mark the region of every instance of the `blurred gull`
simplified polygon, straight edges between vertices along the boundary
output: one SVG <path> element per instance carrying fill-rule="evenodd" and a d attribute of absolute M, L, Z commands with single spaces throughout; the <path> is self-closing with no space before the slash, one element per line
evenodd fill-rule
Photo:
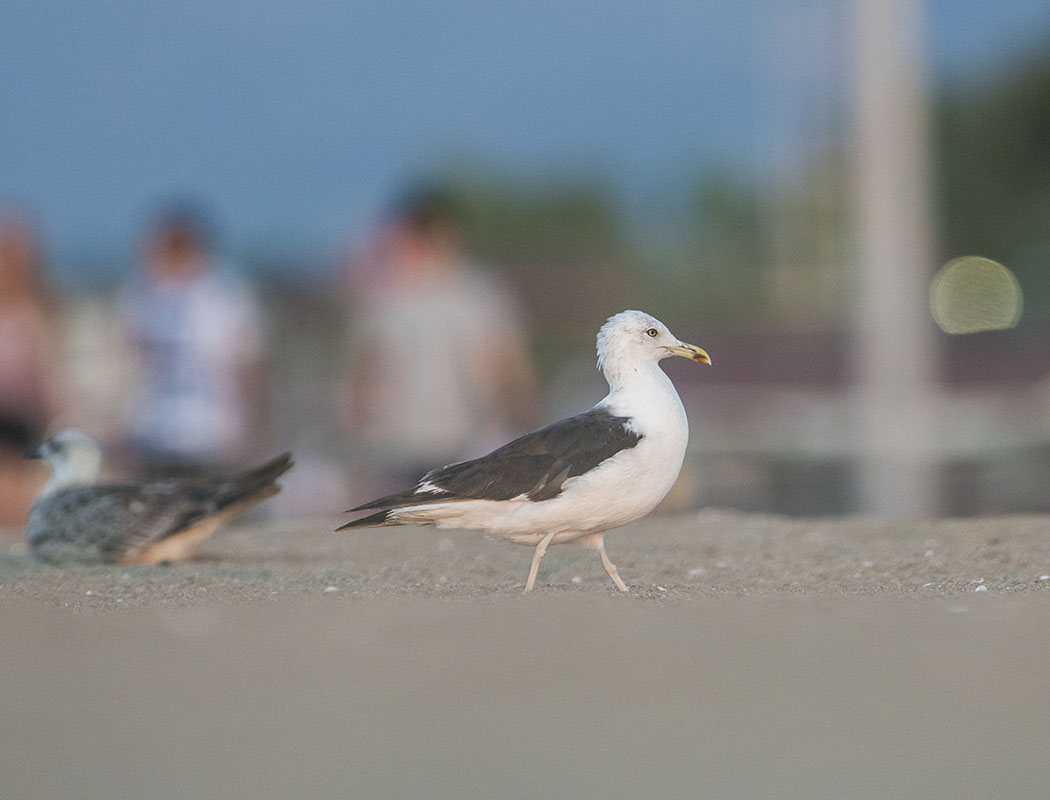
<path fill-rule="evenodd" d="M 186 560 L 225 522 L 281 490 L 274 480 L 292 466 L 291 454 L 284 454 L 255 469 L 229 476 L 191 479 L 165 479 L 136 483 L 98 483 L 102 452 L 98 442 L 77 430 L 63 430 L 26 455 L 47 459 L 54 474 L 36 497 L 29 513 L 26 530 L 30 551 L 37 557 L 48 562 L 93 562 L 152 565 Z"/>
<path fill-rule="evenodd" d="M 371 514 L 343 526 L 338 530 L 406 524 L 432 524 L 440 528 L 480 529 L 490 536 L 536 547 L 524 591 L 532 591 L 540 562 L 548 545 L 574 542 L 597 550 L 606 571 L 620 591 L 628 591 L 604 549 L 604 532 L 647 515 L 663 498 L 679 476 L 689 434 L 685 410 L 670 379 L 657 364 L 667 356 L 679 356 L 710 365 L 709 355 L 699 347 L 681 342 L 659 321 L 644 312 L 628 310 L 609 318 L 597 336 L 598 365 L 610 386 L 609 394 L 590 410 L 539 429 L 517 439 L 480 458 L 450 465 L 427 473 L 414 488 L 355 507 L 350 512 L 376 510 Z"/>

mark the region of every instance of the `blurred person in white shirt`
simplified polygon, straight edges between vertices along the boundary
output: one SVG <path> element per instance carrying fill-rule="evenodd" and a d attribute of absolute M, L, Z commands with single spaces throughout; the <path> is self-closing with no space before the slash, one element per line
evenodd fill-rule
<path fill-rule="evenodd" d="M 371 475 L 382 475 L 389 486 L 419 479 L 428 468 L 486 453 L 490 448 L 530 429 L 537 418 L 535 377 L 522 313 L 515 295 L 503 281 L 465 256 L 448 198 L 441 190 L 423 187 L 408 193 L 394 208 L 380 234 L 378 245 L 367 268 L 355 276 L 355 298 L 350 320 L 350 400 L 344 407 L 344 420 L 359 460 Z"/>
<path fill-rule="evenodd" d="M 139 272 L 123 295 L 120 306 L 128 340 L 137 358 L 138 377 L 131 399 L 127 433 L 132 456 L 148 471 L 193 472 L 226 468 L 257 454 L 267 443 L 265 360 L 263 315 L 249 283 L 211 252 L 208 227 L 202 214 L 193 206 L 173 205 L 158 215 L 145 240 Z"/>

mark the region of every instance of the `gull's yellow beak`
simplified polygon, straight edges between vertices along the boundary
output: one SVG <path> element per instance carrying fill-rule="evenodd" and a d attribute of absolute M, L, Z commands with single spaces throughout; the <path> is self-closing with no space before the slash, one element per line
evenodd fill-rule
<path fill-rule="evenodd" d="M 706 351 L 695 345 L 679 342 L 678 345 L 667 348 L 672 355 L 687 358 L 696 362 L 703 363 L 710 365 L 712 363 L 710 358 Z"/>

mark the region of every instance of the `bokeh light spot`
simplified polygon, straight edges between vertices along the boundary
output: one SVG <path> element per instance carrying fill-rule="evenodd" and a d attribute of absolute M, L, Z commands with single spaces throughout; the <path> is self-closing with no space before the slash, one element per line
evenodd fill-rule
<path fill-rule="evenodd" d="M 1016 278 L 1008 268 L 993 260 L 976 256 L 964 256 L 948 262 L 933 279 L 930 295 L 930 308 L 935 321 L 944 332 L 951 334 L 963 334 L 1012 328 L 1016 326 L 1022 313 L 1023 301 L 1021 288 Z"/>

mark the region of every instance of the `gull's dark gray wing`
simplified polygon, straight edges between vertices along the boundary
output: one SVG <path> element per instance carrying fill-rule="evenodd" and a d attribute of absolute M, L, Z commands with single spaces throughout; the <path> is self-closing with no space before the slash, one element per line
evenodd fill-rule
<path fill-rule="evenodd" d="M 344 525 L 339 529 L 380 525 L 386 521 L 388 511 L 405 506 L 465 499 L 506 500 L 523 496 L 533 501 L 549 500 L 559 495 L 566 480 L 585 473 L 623 450 L 634 447 L 643 437 L 629 427 L 629 418 L 615 416 L 602 409 L 593 409 L 529 433 L 480 458 L 454 464 L 429 472 L 414 489 L 381 498 L 352 509 L 351 512 L 380 509 L 377 513 Z"/>
<path fill-rule="evenodd" d="M 293 464 L 286 453 L 256 469 L 224 478 L 158 481 L 139 484 L 108 484 L 62 489 L 39 499 L 32 507 L 27 525 L 27 537 L 31 551 L 40 558 L 53 562 L 76 561 L 120 562 L 132 553 L 180 533 L 229 506 L 275 489 L 273 481 Z"/>

